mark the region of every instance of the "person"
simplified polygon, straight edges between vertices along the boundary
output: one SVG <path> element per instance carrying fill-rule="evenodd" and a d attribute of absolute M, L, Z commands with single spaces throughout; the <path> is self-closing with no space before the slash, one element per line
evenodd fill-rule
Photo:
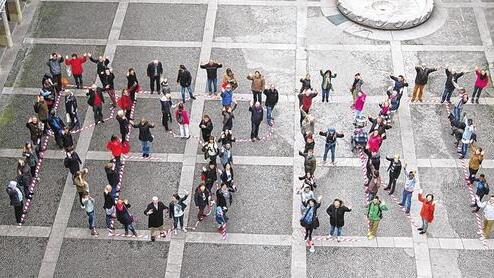
<path fill-rule="evenodd" d="M 65 90 L 65 99 L 64 97 L 65 103 L 65 109 L 67 117 L 67 122 L 70 123 L 69 126 L 70 130 L 76 129 L 80 129 L 81 125 L 77 109 L 78 107 L 77 98 L 75 97 L 73 92 L 69 90 Z"/>
<path fill-rule="evenodd" d="M 232 193 L 232 192 L 236 191 L 232 188 L 229 188 L 226 183 L 222 183 L 219 187 L 216 192 L 216 198 L 217 206 L 222 207 L 224 211 L 227 211 L 229 205 L 233 204 L 232 203 L 233 198 Z"/>
<path fill-rule="evenodd" d="M 98 58 L 96 59 L 92 57 L 91 53 L 88 53 L 87 56 L 88 56 L 90 61 L 96 64 L 97 68 L 98 69 L 96 71 L 98 75 L 101 82 L 102 82 L 104 73 L 110 63 L 109 57 L 98 56 Z"/>
<path fill-rule="evenodd" d="M 23 206 L 24 208 L 23 201 L 24 197 L 21 191 L 17 186 L 17 182 L 15 181 L 10 181 L 7 186 L 6 191 L 9 197 L 10 201 L 10 206 L 13 206 L 15 215 L 16 222 L 18 226 L 21 226 L 23 222 L 22 216 L 23 212 Z"/>
<path fill-rule="evenodd" d="M 182 103 L 186 102 L 185 94 L 187 90 L 191 100 L 192 99 L 194 100 L 196 99 L 194 95 L 193 96 L 192 85 L 192 78 L 191 74 L 186 68 L 184 65 L 180 65 L 177 77 L 177 82 L 180 86 L 180 90 L 182 98 Z"/>
<path fill-rule="evenodd" d="M 304 176 L 308 174 L 309 172 L 310 176 L 313 176 L 316 169 L 317 164 L 316 159 L 313 154 L 313 150 L 308 150 L 307 154 L 300 151 L 299 150 L 299 155 L 304 157 L 304 169 L 305 173 Z"/>
<path fill-rule="evenodd" d="M 228 143 L 221 146 L 219 154 L 220 158 L 220 162 L 224 168 L 226 164 L 233 163 L 233 156 L 231 148 L 231 145 Z"/>
<path fill-rule="evenodd" d="M 393 90 L 397 92 L 402 92 L 405 87 L 408 87 L 408 84 L 405 79 L 403 75 L 398 75 L 400 76 L 396 77 L 392 75 L 390 75 L 390 78 L 394 81 Z"/>
<path fill-rule="evenodd" d="M 207 166 L 203 167 L 201 173 L 201 182 L 203 182 L 207 189 L 208 189 L 210 193 L 214 184 L 217 180 L 218 179 L 216 162 L 212 162 L 210 161 Z"/>
<path fill-rule="evenodd" d="M 366 168 L 366 172 L 367 182 L 365 186 L 368 186 L 368 182 L 372 179 L 374 171 L 379 171 L 380 167 L 380 154 L 377 152 L 372 152 L 367 149 L 364 149 L 364 153 L 367 155 Z"/>
<path fill-rule="evenodd" d="M 378 130 L 374 130 L 369 137 L 368 140 L 366 147 L 369 151 L 375 153 L 379 152 L 379 150 L 383 140 L 383 137 L 380 135 Z"/>
<path fill-rule="evenodd" d="M 36 177 L 36 166 L 38 162 L 38 157 L 35 150 L 34 151 L 33 144 L 29 141 L 24 144 L 23 149 L 22 156 L 24 159 L 26 164 L 30 169 L 30 173 L 32 177 Z"/>
<path fill-rule="evenodd" d="M 103 207 L 105 211 L 105 220 L 106 226 L 110 234 L 114 234 L 113 218 L 114 218 L 115 212 L 115 197 L 112 193 L 112 186 L 110 185 L 106 185 L 104 191 L 104 205 Z"/>
<path fill-rule="evenodd" d="M 315 199 L 315 195 L 310 185 L 304 183 L 304 184 L 301 189 L 297 191 L 297 194 L 300 194 L 301 198 L 300 211 L 301 215 L 304 215 L 308 206 L 308 201 L 312 199 Z"/>
<path fill-rule="evenodd" d="M 84 206 L 83 199 L 86 193 L 89 193 L 89 187 L 87 177 L 88 179 L 88 170 L 89 169 L 85 168 L 76 172 L 73 178 L 73 183 L 75 186 L 79 197 L 79 201 L 81 205 L 81 208 L 84 209 Z"/>
<path fill-rule="evenodd" d="M 352 96 L 354 102 L 356 101 L 358 94 L 358 93 L 362 91 L 362 87 L 364 83 L 363 79 L 360 73 L 356 73 L 354 76 L 354 80 L 350 89 L 350 92 Z"/>
<path fill-rule="evenodd" d="M 226 184 L 228 188 L 234 190 L 231 192 L 235 192 L 237 189 L 235 184 L 234 183 L 234 175 L 232 167 L 230 163 L 228 163 L 223 166 L 224 170 L 220 172 L 220 179 L 224 185 L 225 184 Z"/>
<path fill-rule="evenodd" d="M 107 142 L 106 146 L 107 150 L 111 151 L 113 158 L 116 162 L 117 166 L 121 164 L 121 156 L 124 151 L 123 145 L 121 140 L 119 139 L 117 135 L 112 135 L 110 140 Z"/>
<path fill-rule="evenodd" d="M 88 217 L 88 220 L 89 228 L 91 231 L 91 235 L 95 236 L 99 234 L 96 230 L 95 223 L 94 202 L 95 203 L 94 199 L 90 196 L 89 192 L 85 192 L 83 199 L 82 197 L 82 203 L 84 207 L 84 209 Z"/>
<path fill-rule="evenodd" d="M 123 89 L 121 93 L 121 97 L 118 99 L 117 104 L 122 110 L 121 118 L 123 116 L 123 112 L 125 112 L 125 116 L 128 120 L 129 119 L 131 118 L 133 102 L 127 89 Z M 117 117 L 119 112 L 120 111 L 117 111 Z M 121 138 L 124 140 L 125 140 L 123 137 Z"/>
<path fill-rule="evenodd" d="M 175 116 L 178 124 L 179 126 L 180 134 L 180 138 L 190 139 L 189 128 L 189 123 L 190 125 L 189 117 L 188 113 L 185 108 L 184 103 L 179 103 L 177 108 L 175 112 Z"/>
<path fill-rule="evenodd" d="M 321 86 L 322 96 L 322 102 L 327 101 L 325 102 L 329 102 L 329 95 L 330 91 L 334 91 L 332 83 L 332 79 L 337 77 L 337 74 L 332 72 L 329 68 L 324 73 L 321 68 L 320 73 L 320 74 L 322 78 Z"/>
<path fill-rule="evenodd" d="M 200 65 L 200 69 L 205 69 L 207 74 L 207 85 L 208 91 L 210 95 L 214 93 L 215 95 L 217 92 L 217 72 L 218 68 L 222 68 L 223 65 L 212 60 L 209 60 L 209 62 L 205 64 Z"/>
<path fill-rule="evenodd" d="M 484 238 L 489 239 L 491 234 L 492 227 L 494 224 L 494 195 L 491 195 L 488 201 L 481 202 L 477 195 L 476 199 L 475 197 L 476 203 L 476 205 L 481 208 L 483 208 L 484 216 L 483 228 L 482 230 Z"/>
<path fill-rule="evenodd" d="M 49 59 L 46 63 L 49 69 L 50 73 L 52 77 L 56 82 L 55 86 L 57 90 L 57 92 L 61 91 L 62 85 L 62 72 L 61 63 L 65 62 L 64 61 L 64 59 L 60 54 L 53 52 L 55 53 L 52 53 Z"/>
<path fill-rule="evenodd" d="M 465 92 L 465 88 L 461 88 L 459 89 L 460 93 L 460 97 L 458 101 L 454 107 L 452 114 L 453 119 L 455 122 L 459 122 L 461 119 L 460 120 L 462 110 L 465 103 L 466 104 L 468 101 L 468 96 Z"/>
<path fill-rule="evenodd" d="M 469 174 L 469 180 L 470 184 L 473 184 L 473 182 L 477 173 L 480 168 L 481 165 L 484 158 L 485 153 L 482 149 L 482 148 L 475 146 L 473 142 L 470 145 L 470 149 L 471 153 L 468 166 Z"/>
<path fill-rule="evenodd" d="M 109 161 L 111 162 L 106 163 L 105 168 L 104 166 L 107 179 L 108 182 L 111 187 L 111 193 L 114 199 L 117 199 L 118 187 L 117 189 L 120 180 L 120 176 L 119 174 L 120 168 L 119 168 L 114 160 Z"/>
<path fill-rule="evenodd" d="M 428 227 L 432 222 L 434 218 L 435 205 L 434 196 L 431 194 L 427 194 L 425 198 L 424 199 L 423 190 L 421 189 L 418 195 L 418 200 L 422 203 L 422 207 L 420 213 L 420 215 L 422 219 L 422 227 L 418 228 L 420 232 L 419 234 L 425 234 L 427 231 Z"/>
<path fill-rule="evenodd" d="M 237 106 L 237 102 L 235 100 L 233 103 L 233 106 L 223 107 L 222 110 L 223 122 L 222 120 L 223 126 L 222 131 L 231 130 L 232 130 L 233 126 L 233 120 L 235 117 L 233 113 Z"/>
<path fill-rule="evenodd" d="M 160 94 L 167 95 L 169 94 L 171 97 L 171 89 L 169 85 L 168 80 L 169 79 L 165 78 L 161 80 L 161 90 Z"/>
<path fill-rule="evenodd" d="M 129 94 L 132 101 L 133 102 L 137 101 L 136 100 L 136 93 L 140 92 L 141 90 L 135 71 L 133 68 L 129 68 L 127 74 L 126 79 L 127 77 L 127 90 Z"/>
<path fill-rule="evenodd" d="M 26 122 L 26 127 L 27 127 L 30 133 L 30 138 L 34 145 L 39 146 L 41 142 L 41 139 L 43 135 L 43 126 L 36 116 L 33 116 L 29 118 L 27 124 Z"/>
<path fill-rule="evenodd" d="M 300 218 L 300 222 L 301 226 L 305 228 L 305 238 L 303 239 L 307 241 L 307 246 L 310 246 L 312 253 L 313 251 L 312 234 L 314 229 L 317 229 L 319 226 L 319 220 L 317 215 L 317 211 L 321 204 L 322 196 L 319 196 L 317 200 L 315 199 L 308 200 L 306 209 L 304 215 Z"/>
<path fill-rule="evenodd" d="M 318 92 L 314 90 L 315 91 L 310 90 L 306 90 L 298 94 L 299 106 L 302 111 L 301 110 L 301 115 L 300 122 L 302 122 L 305 117 L 309 112 L 312 105 L 312 101 L 318 94 Z"/>
<path fill-rule="evenodd" d="M 313 136 L 313 134 L 309 133 L 308 133 L 305 139 L 305 144 L 304 151 L 302 152 L 307 153 L 308 151 L 309 150 L 314 150 L 315 146 L 315 142 Z"/>
<path fill-rule="evenodd" d="M 466 155 L 468 150 L 468 146 L 473 143 L 474 139 L 473 141 L 475 130 L 476 130 L 472 119 L 469 119 L 465 118 L 465 127 L 462 134 L 461 143 L 462 143 L 460 151 L 460 157 L 458 158 L 463 159 Z"/>
<path fill-rule="evenodd" d="M 412 102 L 413 102 L 417 100 L 421 102 L 423 101 L 423 94 L 425 90 L 425 87 L 428 81 L 429 74 L 435 71 L 437 71 L 437 68 L 427 68 L 425 63 L 424 63 L 420 66 L 416 66 L 415 68 L 416 72 L 415 85 L 413 91 L 413 95 L 411 101 Z"/>
<path fill-rule="evenodd" d="M 134 218 L 127 209 L 131 207 L 127 199 L 123 200 L 119 199 L 116 203 L 116 217 L 119 222 L 124 226 L 125 234 L 125 236 L 129 236 L 128 234 L 129 230 L 131 231 L 134 237 L 138 237 L 134 227 L 133 226 Z"/>
<path fill-rule="evenodd" d="M 70 129 L 67 126 L 63 128 L 61 139 L 64 150 L 66 150 L 73 147 L 74 146 L 73 139 Z"/>
<path fill-rule="evenodd" d="M 374 118 L 370 116 L 369 115 L 368 119 L 371 124 L 371 126 L 369 130 L 369 133 L 373 133 L 376 129 L 377 130 L 379 135 L 381 135 L 381 136 L 384 140 L 386 136 L 386 130 L 391 128 L 392 126 L 386 123 L 383 117 L 381 116 Z"/>
<path fill-rule="evenodd" d="M 147 76 L 149 77 L 150 81 L 150 90 L 152 95 L 155 92 L 160 92 L 160 82 L 161 76 L 163 73 L 163 69 L 162 64 L 161 62 L 157 60 L 153 60 L 148 64 L 147 69 Z"/>
<path fill-rule="evenodd" d="M 385 191 L 390 190 L 389 195 L 391 195 L 394 193 L 396 186 L 396 182 L 400 175 L 402 166 L 401 163 L 400 156 L 401 155 L 397 154 L 393 157 L 390 157 L 386 156 L 386 160 L 390 161 L 390 163 L 387 169 L 389 173 L 389 181 L 387 187 L 384 188 Z"/>
<path fill-rule="evenodd" d="M 202 181 L 196 189 L 194 196 L 194 202 L 198 210 L 197 217 L 197 221 L 202 221 L 206 216 L 207 218 L 207 214 L 205 214 L 205 210 L 206 206 L 210 206 L 211 202 L 211 195 L 210 191 L 205 185 Z"/>
<path fill-rule="evenodd" d="M 301 122 L 301 132 L 304 139 L 305 140 L 309 134 L 314 134 L 315 128 L 315 118 L 312 114 L 308 114 L 304 111 L 302 107 L 300 109 L 303 119 Z"/>
<path fill-rule="evenodd" d="M 199 125 L 203 142 L 207 142 L 211 136 L 213 128 L 213 125 L 211 120 L 209 116 L 207 115 L 203 115 L 202 119 Z"/>
<path fill-rule="evenodd" d="M 231 68 L 227 68 L 223 77 L 222 83 L 221 86 L 222 90 L 223 88 L 224 90 L 229 83 L 231 86 L 232 91 L 234 91 L 238 88 L 238 84 L 237 79 L 236 81 L 233 71 L 232 72 Z"/>
<path fill-rule="evenodd" d="M 30 168 L 27 164 L 25 159 L 19 159 L 17 165 L 16 173 L 17 175 L 16 179 L 17 183 L 17 187 L 18 186 L 23 189 L 24 196 L 27 200 L 32 198 L 30 190 L 31 182 L 32 184 L 33 177 L 31 174 Z"/>
<path fill-rule="evenodd" d="M 475 69 L 476 79 L 473 92 L 472 94 L 471 103 L 474 103 L 474 99 L 478 105 L 479 101 L 480 95 L 483 89 L 487 86 L 489 82 L 489 78 L 488 73 L 486 70 L 480 70 L 478 66 L 476 66 Z"/>
<path fill-rule="evenodd" d="M 233 92 L 231 84 L 227 84 L 224 89 L 222 87 L 220 95 L 222 104 L 224 108 L 231 106 L 233 101 Z"/>
<path fill-rule="evenodd" d="M 484 174 L 480 174 L 479 178 L 474 178 L 473 183 L 475 185 L 476 193 L 475 193 L 478 198 L 479 201 L 482 201 L 483 197 L 489 194 L 490 190 L 489 188 L 489 184 L 488 184 Z M 476 202 L 470 206 L 474 208 L 472 211 L 474 213 L 478 212 L 480 208 L 477 204 Z"/>
<path fill-rule="evenodd" d="M 65 58 L 65 65 L 70 66 L 73 77 L 76 84 L 76 88 L 79 89 L 83 88 L 83 81 L 82 77 L 83 71 L 83 65 L 86 61 L 87 53 L 83 53 L 85 54 L 81 57 L 80 57 L 75 53 L 73 53 L 70 59 L 68 55 Z"/>
<path fill-rule="evenodd" d="M 100 123 L 104 123 L 103 115 L 102 110 L 102 106 L 104 102 L 104 98 L 102 94 L 102 89 L 96 86 L 96 84 L 93 84 L 86 94 L 86 96 L 89 96 L 88 103 L 88 105 L 92 107 L 94 115 L 94 122 L 96 125 Z"/>
<path fill-rule="evenodd" d="M 110 98 L 112 104 L 112 108 L 116 108 L 117 106 L 117 102 L 115 94 L 115 90 L 114 81 L 115 77 L 113 73 L 111 68 L 110 68 L 105 69 L 105 70 L 101 80 L 103 88 L 106 92 Z"/>
<path fill-rule="evenodd" d="M 188 195 L 188 191 L 184 191 L 185 194 L 184 197 L 181 197 L 177 194 L 173 194 L 171 201 L 169 204 L 169 217 L 174 220 L 173 221 L 174 233 L 177 234 L 177 229 L 179 225 L 185 233 L 187 230 L 185 226 L 183 221 L 184 213 L 186 206 L 187 205 L 183 202 L 187 199 Z"/>
<path fill-rule="evenodd" d="M 251 133 L 250 137 L 252 142 L 256 141 L 256 140 L 260 141 L 259 134 L 259 127 L 263 119 L 263 109 L 260 102 L 255 102 L 255 104 L 252 100 L 250 103 L 249 110 L 251 113 Z"/>
<path fill-rule="evenodd" d="M 345 134 L 336 132 L 336 129 L 332 127 L 329 127 L 326 132 L 321 131 L 320 130 L 319 135 L 326 137 L 325 151 L 324 152 L 323 159 L 323 163 L 326 163 L 327 157 L 328 152 L 331 150 L 331 161 L 332 165 L 336 165 L 335 162 L 335 151 L 337 140 L 337 138 L 343 138 Z"/>
<path fill-rule="evenodd" d="M 388 208 L 385 203 L 385 202 L 380 200 L 378 196 L 375 196 L 371 203 L 369 204 L 367 213 L 367 217 L 369 221 L 369 228 L 367 236 L 369 240 L 370 240 L 374 239 L 377 233 L 380 221 L 382 218 L 382 212 L 388 210 Z"/>
<path fill-rule="evenodd" d="M 306 90 L 312 90 L 311 83 L 311 79 L 310 74 L 307 73 L 304 78 L 301 78 L 300 81 L 301 85 L 302 83 L 299 93 L 301 93 Z"/>
<path fill-rule="evenodd" d="M 44 128 L 43 130 L 43 134 L 46 134 L 48 129 L 49 129 L 48 122 L 47 123 L 49 113 L 49 109 L 47 104 L 42 96 L 37 96 L 37 100 L 33 106 L 34 110 L 37 114 L 37 119 L 42 123 Z"/>
<path fill-rule="evenodd" d="M 204 144 L 203 142 L 202 150 L 204 153 L 204 158 L 205 160 L 210 159 L 211 162 L 215 162 L 216 164 L 216 159 L 219 153 L 219 150 L 217 144 L 216 144 L 214 136 L 210 136 L 208 142 L 207 140 Z"/>
<path fill-rule="evenodd" d="M 56 113 L 55 109 L 52 109 L 49 116 L 47 121 L 50 128 L 53 132 L 55 138 L 56 144 L 57 144 L 59 148 L 64 148 L 62 139 L 63 131 L 65 127 L 64 123 Z"/>
<path fill-rule="evenodd" d="M 225 130 L 220 133 L 220 138 L 219 136 L 218 142 L 222 144 L 222 146 L 226 144 L 228 144 L 233 145 L 233 144 L 236 140 L 236 139 L 233 135 L 232 131 L 230 130 Z"/>
<path fill-rule="evenodd" d="M 403 94 L 403 92 L 399 92 L 395 90 L 391 90 L 392 87 L 390 86 L 387 91 L 386 93 L 388 97 L 388 100 L 390 104 L 390 111 L 392 112 L 396 112 L 399 108 L 401 100 L 401 98 Z"/>
<path fill-rule="evenodd" d="M 135 124 L 131 122 L 132 126 L 139 129 L 139 140 L 141 143 L 142 153 L 142 157 L 149 157 L 149 155 L 151 151 L 151 143 L 153 142 L 154 138 L 149 129 L 154 128 L 154 124 L 149 122 L 146 118 L 142 118 L 139 123 L 140 124 Z"/>
<path fill-rule="evenodd" d="M 262 91 L 264 90 L 265 86 L 265 80 L 264 78 L 259 71 L 255 71 L 254 74 L 248 74 L 247 79 L 251 81 L 251 89 L 253 96 L 253 103 L 257 102 L 262 103 Z"/>
<path fill-rule="evenodd" d="M 441 98 L 441 103 L 442 103 L 446 102 L 451 103 L 450 99 L 453 92 L 456 87 L 455 85 L 458 81 L 458 79 L 464 75 L 464 72 L 456 72 L 456 71 L 449 68 L 445 69 L 446 76 L 446 80 L 445 84 L 444 91 Z"/>
<path fill-rule="evenodd" d="M 356 125 L 357 120 L 362 116 L 362 112 L 364 107 L 367 95 L 364 92 L 360 91 L 356 94 L 356 97 L 353 105 L 355 117 L 354 115 L 354 122 Z"/>
<path fill-rule="evenodd" d="M 121 138 L 122 142 L 127 141 L 128 141 L 127 134 L 128 136 L 129 130 L 129 126 L 130 122 L 128 118 L 124 115 L 124 111 L 122 110 L 118 110 L 117 113 L 116 119 L 119 125 L 120 135 L 121 133 Z"/>
<path fill-rule="evenodd" d="M 266 118 L 268 125 L 273 126 L 274 117 L 272 116 L 273 114 L 273 110 L 277 103 L 278 103 L 279 97 L 278 91 L 273 83 L 270 87 L 269 89 L 265 89 L 263 93 L 266 97 L 265 103 L 266 109 Z"/>
<path fill-rule="evenodd" d="M 366 189 L 366 194 L 367 192 L 368 196 L 367 202 L 371 202 L 377 194 L 379 189 L 381 185 L 381 180 L 380 175 L 378 170 L 374 170 L 371 177 L 368 181 Z"/>
<path fill-rule="evenodd" d="M 343 201 L 339 199 L 335 199 L 333 203 L 326 209 L 326 211 L 330 218 L 330 225 L 328 233 L 328 238 L 334 237 L 333 236 L 336 229 L 336 238 L 339 243 L 340 239 L 340 238 L 342 234 L 342 229 L 344 225 L 344 216 L 346 212 L 351 212 L 352 210 L 351 208 L 347 207 L 343 204 Z"/>
<path fill-rule="evenodd" d="M 406 168 L 406 163 L 404 167 L 403 166 L 403 171 L 406 178 L 402 195 L 402 199 L 400 203 L 399 204 L 400 206 L 405 208 L 405 213 L 408 214 L 410 213 L 411 203 L 411 198 L 416 185 L 415 171 L 410 171 L 408 172 Z"/>
<path fill-rule="evenodd" d="M 163 233 L 164 216 L 163 213 L 164 210 L 168 210 L 168 207 L 164 205 L 164 203 L 159 200 L 157 196 L 154 196 L 151 203 L 149 203 L 143 213 L 148 216 L 148 227 L 150 230 L 150 237 L 151 241 L 155 241 L 156 237 Z"/>
<path fill-rule="evenodd" d="M 224 207 L 216 206 L 215 211 L 215 219 L 218 225 L 218 231 L 222 233 L 223 234 L 225 234 L 225 232 L 227 221 L 228 219 L 226 215 L 227 209 Z"/>
<path fill-rule="evenodd" d="M 173 107 L 173 105 L 170 93 L 165 93 L 160 99 L 161 108 L 162 116 L 162 124 L 165 128 L 166 131 L 170 131 L 169 124 L 168 126 L 169 121 L 171 123 L 172 121 L 171 110 Z"/>
<path fill-rule="evenodd" d="M 71 148 L 67 150 L 65 159 L 64 160 L 64 164 L 65 168 L 68 168 L 73 177 L 76 173 L 76 172 L 80 170 L 80 166 L 82 163 L 82 162 L 79 156 L 74 150 L 75 149 Z"/>

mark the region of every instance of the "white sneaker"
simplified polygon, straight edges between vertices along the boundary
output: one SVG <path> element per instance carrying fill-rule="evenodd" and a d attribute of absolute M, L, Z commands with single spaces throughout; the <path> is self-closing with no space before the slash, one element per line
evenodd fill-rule
<path fill-rule="evenodd" d="M 312 253 L 316 252 L 315 251 L 315 249 L 313 245 L 309 248 L 309 251 Z"/>
<path fill-rule="evenodd" d="M 340 242 L 341 241 L 341 237 L 339 236 L 337 236 L 336 240 L 337 238 L 337 242 Z"/>
<path fill-rule="evenodd" d="M 182 228 L 183 232 L 185 232 L 186 234 L 187 230 L 185 227 L 184 227 Z"/>
<path fill-rule="evenodd" d="M 174 229 L 174 234 L 177 235 L 177 229 Z"/>

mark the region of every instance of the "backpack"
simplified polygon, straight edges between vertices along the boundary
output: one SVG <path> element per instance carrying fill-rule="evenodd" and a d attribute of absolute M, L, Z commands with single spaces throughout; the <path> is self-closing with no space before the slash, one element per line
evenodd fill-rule
<path fill-rule="evenodd" d="M 383 217 L 382 210 L 380 206 L 380 203 L 378 206 L 378 215 L 381 220 Z M 368 208 L 368 212 L 367 214 L 369 217 L 371 205 L 369 204 Z"/>

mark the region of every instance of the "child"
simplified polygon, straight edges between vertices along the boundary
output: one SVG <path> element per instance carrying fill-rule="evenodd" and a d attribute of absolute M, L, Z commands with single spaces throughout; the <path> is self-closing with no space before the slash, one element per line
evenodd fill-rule
<path fill-rule="evenodd" d="M 418 200 L 423 203 L 420 213 L 420 215 L 422 219 L 422 227 L 417 229 L 420 231 L 420 234 L 425 234 L 427 231 L 428 225 L 433 221 L 435 208 L 434 196 L 431 194 L 427 194 L 425 198 L 424 198 L 423 194 L 423 190 L 420 190 L 420 192 L 418 196 Z"/>

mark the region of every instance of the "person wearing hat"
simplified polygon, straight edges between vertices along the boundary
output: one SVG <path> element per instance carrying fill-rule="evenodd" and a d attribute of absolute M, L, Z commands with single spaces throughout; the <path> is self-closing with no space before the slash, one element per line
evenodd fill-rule
<path fill-rule="evenodd" d="M 10 205 L 14 207 L 15 216 L 16 220 L 16 223 L 20 226 L 22 225 L 23 203 L 23 199 L 24 199 L 23 195 L 21 191 L 17 186 L 17 182 L 15 181 L 10 181 L 7 186 L 6 191 L 9 196 L 10 200 Z"/>
<path fill-rule="evenodd" d="M 401 203 L 399 203 L 400 206 L 405 207 L 405 213 L 408 214 L 410 213 L 411 203 L 411 198 L 416 185 L 415 171 L 410 171 L 408 172 L 406 168 L 407 164 L 403 167 L 404 174 L 406 177 L 406 179 L 402 195 L 402 199 Z"/>
<path fill-rule="evenodd" d="M 397 154 L 393 157 L 390 157 L 386 156 L 386 160 L 390 161 L 390 163 L 387 169 L 389 173 L 389 179 L 388 186 L 383 190 L 390 190 L 389 195 L 391 195 L 395 192 L 396 182 L 400 175 L 402 166 L 401 163 L 400 156 L 401 155 Z"/>
<path fill-rule="evenodd" d="M 154 196 L 151 203 L 147 207 L 144 211 L 144 214 L 148 216 L 148 228 L 150 229 L 151 241 L 155 241 L 156 237 L 163 233 L 163 226 L 164 222 L 163 217 L 163 211 L 168 209 L 168 207 L 164 205 L 161 201 L 159 201 L 158 197 Z"/>
<path fill-rule="evenodd" d="M 177 82 L 180 86 L 180 90 L 182 98 L 182 102 L 184 103 L 186 102 L 185 95 L 186 91 L 188 91 L 190 98 L 191 99 L 195 100 L 196 99 L 193 94 L 191 84 L 192 86 L 192 78 L 191 74 L 186 68 L 184 65 L 180 65 L 177 77 Z"/>
<path fill-rule="evenodd" d="M 331 161 L 332 165 L 335 165 L 335 151 L 337 140 L 337 138 L 343 138 L 345 134 L 341 133 L 338 133 L 335 128 L 331 127 L 329 128 L 328 128 L 326 132 L 321 131 L 320 130 L 319 135 L 326 137 L 325 151 L 324 152 L 323 158 L 323 162 L 326 163 L 327 157 L 328 152 L 331 150 Z"/>

